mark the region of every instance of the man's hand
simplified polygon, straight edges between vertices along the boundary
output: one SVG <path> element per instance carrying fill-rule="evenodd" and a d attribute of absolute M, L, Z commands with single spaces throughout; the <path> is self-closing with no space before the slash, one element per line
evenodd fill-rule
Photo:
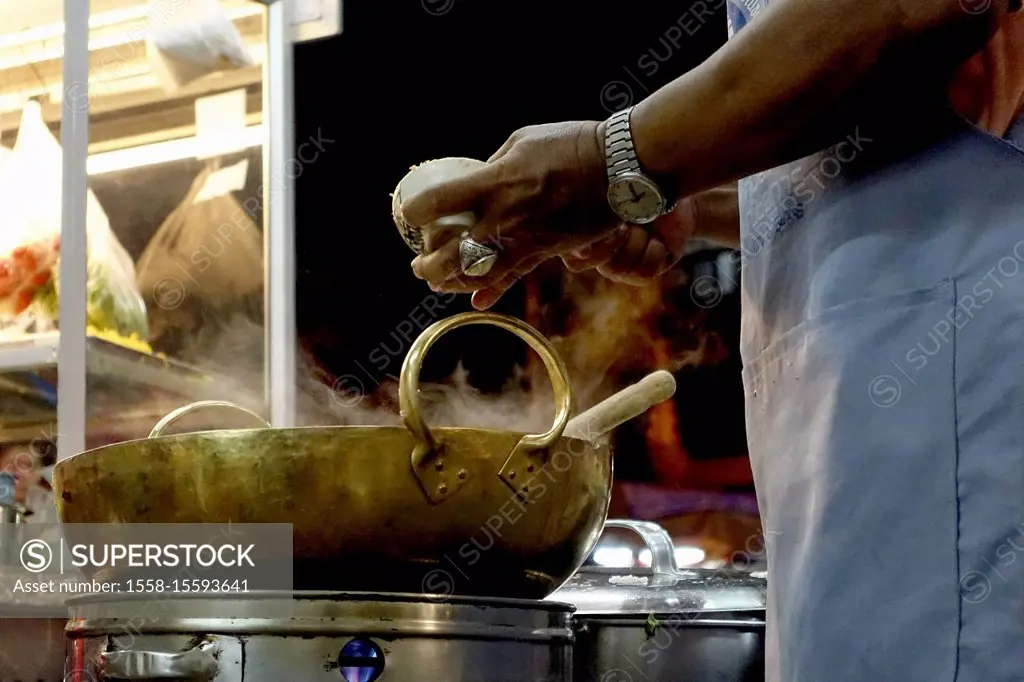
<path fill-rule="evenodd" d="M 413 271 L 438 291 L 459 292 L 479 292 L 474 298 L 475 307 L 487 307 L 518 279 L 546 260 L 604 237 L 621 224 L 607 203 L 607 177 L 602 138 L 598 122 L 569 122 L 528 127 L 516 132 L 489 160 L 488 167 L 457 180 L 440 185 L 411 197 L 400 207 L 405 221 L 422 228 L 442 217 L 472 211 L 478 218 L 471 234 L 475 240 L 498 250 L 498 260 L 486 277 L 467 277 L 460 270 L 458 236 L 427 238 L 428 243 L 436 242 L 434 250 L 413 260 Z"/>
<path fill-rule="evenodd" d="M 697 216 L 694 198 L 688 198 L 677 205 L 674 211 L 645 226 L 627 225 L 621 227 L 602 239 L 562 256 L 565 265 L 572 273 L 595 269 L 602 275 L 612 280 L 634 285 L 642 285 L 662 275 L 677 264 L 684 254 L 686 245 L 697 229 Z"/>
<path fill-rule="evenodd" d="M 606 278 L 637 286 L 646 284 L 662 275 L 677 264 L 685 252 L 685 246 L 695 231 L 697 224 L 696 202 L 691 198 L 680 203 L 673 212 L 646 226 L 622 225 L 589 244 L 560 255 L 569 271 L 577 273 L 595 269 Z M 548 255 L 529 260 L 491 285 L 473 293 L 473 305 L 479 309 L 489 308 L 519 279 L 537 267 Z"/>

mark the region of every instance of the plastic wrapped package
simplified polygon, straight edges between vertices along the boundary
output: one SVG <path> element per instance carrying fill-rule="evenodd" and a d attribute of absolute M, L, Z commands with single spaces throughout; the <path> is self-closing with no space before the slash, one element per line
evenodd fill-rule
<path fill-rule="evenodd" d="M 231 319 L 236 314 L 258 314 L 257 319 L 262 320 L 264 273 L 263 236 L 254 214 L 254 197 L 247 198 L 244 205 L 232 195 L 245 187 L 249 162 L 242 162 L 219 170 L 212 165 L 199 174 L 181 203 L 161 224 L 138 260 L 137 281 L 150 311 L 150 340 L 156 348 L 193 362 L 198 360 L 188 356 L 203 345 L 205 334 L 214 333 L 221 325 L 215 321 Z"/>
<path fill-rule="evenodd" d="M 22 167 L 17 161 L 17 154 L 12 150 L 0 146 L 0 225 L 0 315 L 9 319 L 18 317 L 30 307 L 36 290 L 49 279 L 52 267 L 56 261 L 59 244 L 53 241 L 54 235 L 49 235 L 34 226 L 30 195 L 20 194 L 28 178 L 22 175 Z"/>
<path fill-rule="evenodd" d="M 24 110 L 15 147 L 0 169 L 0 326 L 7 334 L 55 329 L 58 321 L 59 263 L 62 199 L 62 149 L 46 125 L 38 103 L 30 102 Z M 87 323 L 96 328 L 144 340 L 148 329 L 145 305 L 136 285 L 134 263 L 111 230 L 108 219 L 94 194 L 87 191 L 86 224 L 88 244 Z"/>
<path fill-rule="evenodd" d="M 207 75 L 221 71 L 249 67 L 254 63 L 239 32 L 217 0 L 149 0 L 148 9 L 147 58 L 166 91 L 174 93 L 184 86 Z"/>

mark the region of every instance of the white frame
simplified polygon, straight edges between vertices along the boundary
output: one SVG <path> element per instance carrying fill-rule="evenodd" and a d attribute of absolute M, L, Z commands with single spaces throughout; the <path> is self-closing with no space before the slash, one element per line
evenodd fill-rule
<path fill-rule="evenodd" d="M 342 31 L 343 19 L 343 0 L 293 0 L 300 2 L 310 2 L 318 4 L 322 13 L 321 18 L 316 21 L 310 21 L 295 24 L 295 42 L 304 42 L 337 35 Z"/>
<path fill-rule="evenodd" d="M 86 396 L 86 322 L 87 238 L 86 233 L 87 161 L 89 124 L 89 0 L 64 0 L 64 14 L 63 99 L 61 117 L 61 143 L 63 150 L 63 178 L 61 232 L 60 296 L 58 362 L 57 449 L 59 461 L 84 450 L 87 407 Z"/>
<path fill-rule="evenodd" d="M 270 410 L 270 423 L 276 427 L 294 426 L 296 419 L 297 332 L 295 314 L 295 242 L 294 177 L 288 173 L 294 153 L 294 36 L 291 23 L 291 0 L 275 0 L 268 5 L 266 18 L 267 54 L 264 70 L 263 94 L 264 128 L 266 136 L 264 150 L 264 209 L 265 279 L 266 341 L 265 345 L 266 395 Z"/>

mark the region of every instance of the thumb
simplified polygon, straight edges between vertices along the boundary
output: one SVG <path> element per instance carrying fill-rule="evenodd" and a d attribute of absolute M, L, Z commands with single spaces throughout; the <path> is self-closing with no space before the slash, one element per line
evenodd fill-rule
<path fill-rule="evenodd" d="M 562 255 L 563 263 L 570 272 L 578 273 L 597 268 L 605 264 L 617 254 L 629 241 L 630 227 L 622 224 L 621 226 L 594 240 Z"/>
<path fill-rule="evenodd" d="M 462 177 L 438 183 L 410 196 L 403 196 L 399 186 L 398 193 L 400 218 L 411 225 L 421 228 L 443 217 L 474 211 L 482 204 L 497 184 L 498 176 L 494 166 L 490 165 Z"/>
<path fill-rule="evenodd" d="M 646 227 L 652 237 L 664 246 L 668 258 L 671 262 L 666 264 L 666 268 L 673 266 L 685 255 L 686 248 L 696 230 L 696 209 L 692 198 L 688 197 L 680 202 L 672 211 L 660 217 Z"/>

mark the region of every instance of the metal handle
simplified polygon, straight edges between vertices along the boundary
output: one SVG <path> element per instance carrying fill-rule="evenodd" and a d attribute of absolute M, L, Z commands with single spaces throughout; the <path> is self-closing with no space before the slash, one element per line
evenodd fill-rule
<path fill-rule="evenodd" d="M 619 391 L 570 420 L 563 436 L 582 439 L 594 443 L 622 424 L 645 413 L 652 407 L 672 398 L 676 389 L 676 381 L 672 374 L 664 370 L 658 370 L 646 376 L 639 381 Z"/>
<path fill-rule="evenodd" d="M 248 409 L 227 401 L 208 400 L 195 402 L 177 409 L 163 417 L 152 429 L 148 438 L 155 438 L 163 435 L 163 431 L 181 418 L 190 413 L 203 408 L 214 407 L 228 408 L 248 414 L 260 422 L 261 427 L 272 427 L 263 417 Z"/>
<path fill-rule="evenodd" d="M 675 559 L 674 544 L 668 533 L 659 525 L 649 522 L 629 520 L 609 520 L 605 522 L 604 528 L 618 528 L 630 530 L 639 535 L 652 554 L 651 571 L 657 575 L 675 575 L 679 572 Z"/>
<path fill-rule="evenodd" d="M 441 336 L 455 328 L 480 324 L 493 325 L 514 333 L 540 355 L 548 372 L 553 388 L 557 411 L 553 426 L 546 433 L 523 436 L 506 460 L 500 473 L 502 480 L 518 493 L 521 486 L 515 481 L 522 468 L 524 474 L 531 465 L 529 458 L 531 453 L 547 449 L 561 437 L 572 411 L 573 397 L 565 365 L 550 342 L 534 328 L 513 317 L 492 313 L 473 312 L 459 314 L 431 325 L 413 343 L 403 364 L 400 377 L 399 397 L 401 413 L 405 426 L 412 434 L 416 442 L 411 458 L 413 470 L 428 497 L 435 502 L 442 500 L 464 484 L 469 478 L 464 471 L 453 479 L 448 475 L 443 462 L 443 445 L 438 442 L 423 419 L 419 406 L 418 384 L 420 371 L 426 352 Z"/>
<path fill-rule="evenodd" d="M 672 614 L 666 621 L 658 622 L 658 626 L 674 631 L 684 628 L 715 629 L 742 632 L 763 633 L 767 624 L 763 616 L 764 609 L 750 611 L 759 615 L 757 618 L 745 619 L 733 618 L 735 619 L 703 618 L 700 613 L 694 614 L 686 613 Z M 625 621 L 621 616 L 615 617 L 594 617 L 586 615 L 575 626 L 580 630 L 590 627 L 599 626 L 621 627 L 625 623 L 633 623 L 647 625 L 650 621 L 650 615 L 645 622 L 631 618 Z"/>
<path fill-rule="evenodd" d="M 215 677 L 218 667 L 213 645 L 208 643 L 184 652 L 169 653 L 125 650 L 100 652 L 102 675 L 109 680 L 187 680 L 195 682 L 208 682 Z"/>

